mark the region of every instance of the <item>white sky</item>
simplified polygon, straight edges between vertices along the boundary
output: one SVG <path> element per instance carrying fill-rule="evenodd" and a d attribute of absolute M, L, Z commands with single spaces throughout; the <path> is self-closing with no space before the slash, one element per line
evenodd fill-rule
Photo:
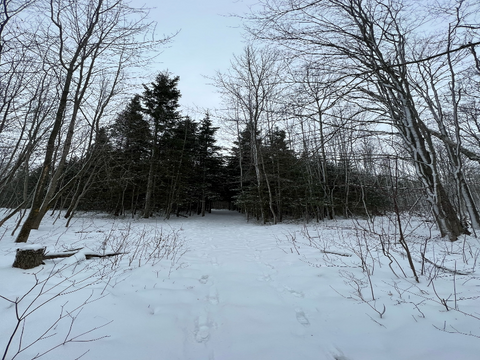
<path fill-rule="evenodd" d="M 195 119 L 194 108 L 214 110 L 220 106 L 220 99 L 214 87 L 205 76 L 210 77 L 214 75 L 217 70 L 224 71 L 228 68 L 233 54 L 241 52 L 245 44 L 242 38 L 241 20 L 228 14 L 243 14 L 249 11 L 249 7 L 257 2 L 253 0 L 148 0 L 144 0 L 147 7 L 157 7 L 151 11 L 151 19 L 158 22 L 158 34 L 169 34 L 181 30 L 171 43 L 157 59 L 152 70 L 154 74 L 167 69 L 175 76 L 180 76 L 179 86 L 182 96 L 180 102 L 184 115 L 192 115 Z M 136 6 L 136 1 L 131 2 Z"/>

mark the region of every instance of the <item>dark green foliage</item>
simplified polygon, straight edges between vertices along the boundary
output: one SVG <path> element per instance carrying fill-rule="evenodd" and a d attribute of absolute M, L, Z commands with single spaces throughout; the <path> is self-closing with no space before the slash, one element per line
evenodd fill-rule
<path fill-rule="evenodd" d="M 125 110 L 118 115 L 111 129 L 111 137 L 115 148 L 121 151 L 126 159 L 133 162 L 143 161 L 149 157 L 152 138 L 151 131 L 148 122 L 144 119 L 140 96 L 136 95 L 127 106 Z"/>
<path fill-rule="evenodd" d="M 247 126 L 239 135 L 237 140 L 231 150 L 231 155 L 228 160 L 228 165 L 229 183 L 234 191 L 231 195 L 238 209 L 243 212 L 248 216 L 252 215 L 259 219 L 260 211 L 259 207 L 264 205 L 259 202 L 258 193 L 256 187 L 256 181 L 251 144 L 252 137 L 250 128 Z"/>
<path fill-rule="evenodd" d="M 119 113 L 110 129 L 110 138 L 102 141 L 103 156 L 98 159 L 99 174 L 86 200 L 82 202 L 82 207 L 87 206 L 99 210 L 113 211 L 116 215 L 124 213 L 127 209 L 135 213 L 143 204 L 146 177 L 145 173 L 148 166 L 148 159 L 150 155 L 150 147 L 152 136 L 148 122 L 145 121 L 140 97 L 136 95 L 128 104 L 125 109 Z"/>
<path fill-rule="evenodd" d="M 272 212 L 276 214 L 276 221 L 281 221 L 285 218 L 300 219 L 313 219 L 333 218 L 337 216 L 364 215 L 368 213 L 379 214 L 390 208 L 391 202 L 388 197 L 388 184 L 381 182 L 381 178 L 360 172 L 346 159 L 341 159 L 335 163 L 327 162 L 324 175 L 321 159 L 310 156 L 297 155 L 290 149 L 284 130 L 275 129 L 260 141 L 260 136 L 256 135 L 260 144 L 261 158 L 262 180 L 259 194 L 250 143 L 252 138 L 247 127 L 240 135 L 232 150 L 227 167 L 230 177 L 230 181 L 236 191 L 232 196 L 238 209 L 250 216 L 260 219 L 262 210 L 267 222 L 273 220 Z M 272 195 L 269 203 L 269 190 Z"/>
<path fill-rule="evenodd" d="M 196 172 L 195 187 L 196 193 L 200 195 L 197 200 L 197 213 L 204 216 L 206 211 L 211 209 L 213 201 L 218 200 L 225 200 L 221 194 L 225 192 L 224 183 L 223 159 L 220 154 L 221 148 L 216 145 L 215 133 L 219 129 L 213 126 L 208 112 L 200 123 L 198 129 L 197 144 L 195 162 L 195 168 Z"/>
<path fill-rule="evenodd" d="M 178 102 L 181 95 L 179 90 L 177 87 L 180 79 L 178 76 L 171 78 L 169 73 L 165 72 L 160 74 L 156 77 L 155 81 L 148 85 L 144 85 L 144 92 L 142 98 L 144 105 L 144 113 L 148 115 L 154 124 L 159 128 L 154 130 L 160 132 L 168 130 L 168 127 L 175 123 L 179 116 L 178 110 L 179 106 Z"/>
<path fill-rule="evenodd" d="M 147 217 L 155 213 L 160 213 L 166 216 L 197 213 L 202 214 L 211 209 L 213 201 L 222 199 L 223 187 L 225 183 L 223 178 L 224 170 L 222 157 L 220 153 L 221 148 L 216 145 L 215 135 L 216 131 L 208 114 L 200 123 L 180 114 L 178 102 L 181 92 L 177 89 L 179 77 L 172 77 L 167 73 L 160 73 L 153 83 L 144 86 L 144 93 L 133 97 L 124 110 L 119 113 L 109 131 L 103 131 L 97 142 L 103 154 L 96 162 L 95 179 L 78 207 L 85 209 L 106 211 L 119 215 L 129 213 L 133 215 L 137 213 Z M 76 166 L 81 166 L 80 159 Z"/>
<path fill-rule="evenodd" d="M 143 217 L 147 218 L 152 215 L 156 207 L 160 206 L 169 218 L 173 210 L 175 199 L 177 198 L 179 174 L 174 162 L 183 163 L 183 158 L 177 159 L 173 159 L 178 144 L 178 132 L 176 128 L 181 120 L 181 116 L 177 110 L 179 106 L 178 102 L 181 95 L 177 87 L 179 81 L 179 77 L 171 78 L 169 73 L 161 73 L 156 77 L 155 81 L 148 86 L 144 84 L 144 92 L 142 97 L 144 104 L 144 111 L 151 125 L 153 134 L 153 140 L 151 143 L 151 152 L 149 162 L 149 167 L 145 197 L 145 203 L 143 213 Z M 155 204 L 155 198 L 157 194 L 157 185 L 159 181 L 158 172 L 162 170 L 165 172 L 168 178 L 163 181 L 163 185 L 166 197 L 161 204 Z"/>

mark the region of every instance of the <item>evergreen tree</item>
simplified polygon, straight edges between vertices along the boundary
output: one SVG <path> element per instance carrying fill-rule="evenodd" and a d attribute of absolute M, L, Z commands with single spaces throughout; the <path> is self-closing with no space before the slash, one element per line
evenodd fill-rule
<path fill-rule="evenodd" d="M 231 155 L 228 162 L 228 168 L 230 175 L 233 175 L 233 187 L 237 192 L 233 196 L 235 203 L 239 210 L 245 213 L 248 220 L 252 215 L 259 220 L 262 212 L 261 207 L 264 206 L 259 195 L 257 184 L 257 180 L 251 143 L 252 143 L 252 135 L 251 126 L 247 125 L 245 129 L 239 133 L 238 138 L 231 150 Z M 259 136 L 258 131 L 253 138 L 259 142 Z"/>
<path fill-rule="evenodd" d="M 168 72 L 163 72 L 158 75 L 153 83 L 144 86 L 144 92 L 142 97 L 144 105 L 144 113 L 147 115 L 151 125 L 153 138 L 150 156 L 148 177 L 143 216 L 146 218 L 150 217 L 154 207 L 153 201 L 156 176 L 157 171 L 161 154 L 168 152 L 168 141 L 163 141 L 172 135 L 173 128 L 180 119 L 180 115 L 178 110 L 179 106 L 178 102 L 181 95 L 178 87 L 179 77 L 172 77 Z M 171 214 L 168 212 L 167 217 Z"/>
<path fill-rule="evenodd" d="M 135 212 L 143 203 L 145 195 L 147 162 L 149 158 L 151 135 L 149 124 L 145 121 L 139 95 L 135 95 L 126 106 L 116 117 L 113 124 L 107 129 L 99 129 L 93 150 L 94 154 L 99 152 L 102 156 L 96 156 L 96 174 L 91 187 L 82 202 L 81 208 L 111 211 L 116 215 L 124 214 L 128 209 L 134 216 Z"/>
<path fill-rule="evenodd" d="M 286 139 L 286 132 L 277 128 L 272 131 L 267 137 L 267 142 L 262 148 L 264 156 L 265 162 L 264 166 L 266 173 L 270 180 L 270 184 L 273 195 L 273 206 L 278 218 L 279 222 L 283 221 L 284 213 L 294 217 L 296 212 L 294 208 L 295 200 L 297 196 L 298 174 L 297 169 L 297 160 L 292 150 L 290 150 Z"/>
<path fill-rule="evenodd" d="M 126 107 L 117 117 L 111 129 L 111 134 L 116 148 L 122 152 L 126 159 L 135 162 L 143 161 L 148 157 L 150 152 L 152 135 L 149 126 L 148 122 L 144 119 L 143 110 L 141 102 L 141 98 L 139 95 L 135 95 Z"/>
<path fill-rule="evenodd" d="M 191 185 L 191 180 L 194 175 L 194 162 L 196 151 L 196 140 L 197 124 L 188 117 L 185 117 L 177 122 L 169 131 L 164 133 L 161 141 L 165 145 L 165 149 L 160 160 L 162 171 L 161 175 L 162 192 L 164 200 L 162 204 L 167 219 L 175 212 L 178 217 L 180 210 L 188 210 L 194 192 Z"/>
<path fill-rule="evenodd" d="M 125 212 L 126 209 L 130 209 L 133 214 L 142 206 L 145 200 L 145 193 L 147 178 L 148 163 L 151 151 L 152 135 L 148 122 L 145 120 L 140 95 L 135 95 L 125 109 L 117 117 L 112 127 L 111 132 L 115 148 L 112 158 L 112 166 L 106 178 L 111 180 L 109 188 L 115 191 L 115 214 L 119 215 Z"/>
<path fill-rule="evenodd" d="M 218 129 L 212 125 L 209 113 L 207 113 L 200 123 L 198 133 L 198 149 L 196 166 L 198 175 L 197 186 L 199 193 L 199 197 L 200 205 L 197 210 L 198 214 L 205 216 L 205 210 L 211 210 L 211 204 L 213 200 L 219 198 L 222 189 L 223 169 L 223 162 L 220 153 L 221 148 L 216 145 L 215 133 Z"/>

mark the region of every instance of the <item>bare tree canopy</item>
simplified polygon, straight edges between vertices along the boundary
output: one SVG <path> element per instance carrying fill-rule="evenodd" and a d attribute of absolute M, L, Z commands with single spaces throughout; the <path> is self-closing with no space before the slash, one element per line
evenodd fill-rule
<path fill-rule="evenodd" d="M 0 166 L 0 188 L 11 180 L 19 170 L 28 171 L 31 161 L 43 163 L 32 197 L 25 189 L 25 200 L 33 205 L 16 241 L 26 242 L 31 229 L 38 227 L 47 210 L 61 193 L 58 189 L 64 178 L 66 162 L 73 157 L 85 155 L 93 145 L 102 120 L 107 116 L 115 98 L 122 94 L 131 74 L 135 67 L 143 66 L 169 38 L 155 39 L 155 24 L 147 20 L 148 9 L 132 7 L 124 0 L 82 0 L 73 2 L 60 0 L 40 0 L 36 1 L 7 1 L 2 3 L 0 29 L 0 70 L 1 74 L 0 89 L 3 100 L 0 111 L 0 134 L 5 155 Z"/>
<path fill-rule="evenodd" d="M 330 74 L 329 85 L 343 89 L 342 103 L 349 103 L 365 112 L 376 115 L 378 122 L 387 122 L 394 130 L 409 153 L 417 174 L 423 184 L 440 230 L 452 240 L 467 231 L 462 221 L 465 214 L 476 229 L 480 225 L 478 211 L 464 176 L 462 157 L 466 155 L 471 159 L 477 159 L 476 149 L 469 150 L 465 145 L 475 138 L 464 124 L 466 117 L 463 108 L 474 101 L 478 93 L 472 92 L 472 73 L 477 63 L 475 48 L 480 42 L 478 15 L 480 5 L 475 1 L 420 2 L 405 0 L 266 0 L 260 2 L 262 7 L 247 18 L 247 29 L 254 40 L 280 46 L 286 55 L 299 62 L 306 62 L 319 73 Z M 442 141 L 457 183 L 457 195 L 463 205 L 456 207 L 445 189 L 440 170 L 438 145 L 433 136 Z"/>

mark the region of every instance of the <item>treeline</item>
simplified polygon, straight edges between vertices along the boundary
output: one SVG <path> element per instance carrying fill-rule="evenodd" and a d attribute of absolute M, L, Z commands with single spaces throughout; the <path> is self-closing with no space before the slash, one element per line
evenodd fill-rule
<path fill-rule="evenodd" d="M 410 196 L 404 196 L 408 191 L 411 195 L 415 182 L 396 178 L 386 172 L 374 174 L 360 167 L 352 157 L 336 159 L 332 156 L 327 162 L 323 162 L 321 157 L 306 153 L 294 151 L 285 131 L 274 128 L 270 132 L 254 134 L 248 125 L 239 135 L 239 139 L 235 143 L 227 162 L 231 183 L 235 184 L 235 190 L 231 195 L 237 208 L 249 217 L 253 217 L 260 221 L 276 223 L 287 219 L 320 220 L 341 217 L 376 215 L 384 214 L 392 209 L 393 202 L 392 189 L 398 189 L 399 194 L 397 197 L 402 211 L 407 209 L 412 205 Z"/>
<path fill-rule="evenodd" d="M 140 215 L 147 218 L 158 212 L 167 218 L 174 214 L 203 214 L 211 208 L 213 201 L 221 199 L 225 190 L 222 180 L 223 161 L 214 136 L 216 131 L 208 114 L 198 123 L 186 116 L 182 116 L 178 110 L 180 93 L 178 86 L 179 78 L 163 73 L 158 75 L 155 82 L 145 87 L 144 93 L 133 98 L 127 106 L 117 117 L 112 126 L 105 130 L 101 145 L 100 165 L 90 188 L 81 204 L 83 210 L 101 210 L 120 215 L 128 213 Z M 79 183 L 86 180 L 78 179 Z"/>
<path fill-rule="evenodd" d="M 337 164 L 327 163 L 328 183 L 309 171 L 318 160 L 295 152 L 290 146 L 285 131 L 277 128 L 265 135 L 258 133 L 254 135 L 249 127 L 243 130 L 231 150 L 223 149 L 217 145 L 215 136 L 218 128 L 213 126 L 208 112 L 199 122 L 181 114 L 178 102 L 180 97 L 179 78 L 167 73 L 160 73 L 153 82 L 144 86 L 144 92 L 131 98 L 124 110 L 120 111 L 110 126 L 99 128 L 93 146 L 84 154 L 70 158 L 65 166 L 65 172 L 55 191 L 59 195 L 51 205 L 52 210 L 61 209 L 66 210 L 64 217 L 72 219 L 76 210 L 108 212 L 112 214 L 148 217 L 157 215 L 165 217 L 198 214 L 204 215 L 214 204 L 243 212 L 249 217 L 266 222 L 281 222 L 285 218 L 323 219 L 369 212 L 381 213 L 390 207 L 390 199 L 381 189 L 385 182 L 381 177 L 359 171 L 346 160 Z M 40 166 L 29 173 L 18 172 L 15 177 L 1 193 L 0 206 L 14 208 L 22 204 L 24 192 L 32 193 L 41 171 Z M 254 141 L 262 159 L 260 180 L 252 150 L 251 141 Z"/>

